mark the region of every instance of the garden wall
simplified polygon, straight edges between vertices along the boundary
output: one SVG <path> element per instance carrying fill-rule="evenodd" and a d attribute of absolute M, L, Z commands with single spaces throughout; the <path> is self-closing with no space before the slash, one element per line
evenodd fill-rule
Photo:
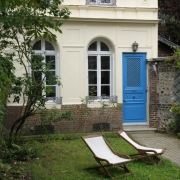
<path fill-rule="evenodd" d="M 149 62 L 148 64 L 149 76 L 148 74 L 149 82 L 149 121 L 150 127 L 154 127 L 158 129 L 160 131 L 166 131 L 167 129 L 167 124 L 174 119 L 173 114 L 169 111 L 173 101 L 174 102 L 176 98 L 176 97 L 175 93 L 176 89 L 175 85 L 179 78 L 178 76 L 178 72 L 175 67 L 167 67 L 164 62 L 165 61 L 157 61 L 156 63 L 156 67 L 157 71 L 155 72 L 153 68 L 153 65 L 155 65 L 155 61 L 153 62 Z M 167 45 L 163 43 L 159 42 L 158 45 L 158 55 L 159 57 L 163 57 L 172 56 L 173 50 L 172 48 L 171 48 Z"/>
<path fill-rule="evenodd" d="M 167 127 L 167 125 L 172 119 L 173 121 L 173 116 L 171 112 L 170 113 L 170 108 L 175 98 L 174 91 L 175 91 L 174 86 L 175 81 L 174 80 L 176 73 L 177 73 L 175 68 L 165 66 L 164 62 L 158 62 L 156 66 L 157 70 L 156 74 L 152 67 L 154 63 L 153 61 L 153 63 L 149 63 L 149 112 L 149 117 L 150 127 L 153 127 L 158 128 L 159 131 L 165 131 Z"/>

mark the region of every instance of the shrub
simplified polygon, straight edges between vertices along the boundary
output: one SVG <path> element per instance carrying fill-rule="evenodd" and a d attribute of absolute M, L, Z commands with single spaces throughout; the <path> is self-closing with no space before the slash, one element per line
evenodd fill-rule
<path fill-rule="evenodd" d="M 1 149 L 0 158 L 2 161 L 2 163 L 9 163 L 16 160 L 21 161 L 25 161 L 31 158 L 36 158 L 40 156 L 42 151 L 42 150 L 41 146 L 38 145 L 36 141 L 32 141 L 34 142 L 24 142 L 20 144 L 11 143 L 10 146 L 7 141 Z"/>
<path fill-rule="evenodd" d="M 169 110 L 173 113 L 174 113 L 175 120 L 170 123 L 169 124 L 168 126 L 170 131 L 172 131 L 176 133 L 180 133 L 180 105 L 177 103 L 173 103 L 171 109 Z"/>

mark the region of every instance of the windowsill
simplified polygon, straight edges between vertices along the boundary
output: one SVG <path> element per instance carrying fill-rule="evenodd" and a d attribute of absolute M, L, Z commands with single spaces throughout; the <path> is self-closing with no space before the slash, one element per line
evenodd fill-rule
<path fill-rule="evenodd" d="M 118 7 L 116 5 L 112 4 L 86 4 L 86 6 L 95 6 L 108 7 L 108 6 L 111 7 Z"/>
<path fill-rule="evenodd" d="M 102 101 L 101 102 L 94 102 L 94 103 L 87 104 L 87 106 L 88 108 L 102 108 L 103 104 L 101 103 Z M 105 101 L 105 104 L 108 104 L 108 106 L 106 108 L 111 108 L 111 107 L 114 107 L 113 103 L 109 101 Z M 104 101 L 103 101 L 104 102 Z"/>
<path fill-rule="evenodd" d="M 102 102 L 111 103 L 109 104 L 116 103 L 117 103 L 118 99 L 117 96 L 87 96 L 86 99 L 86 103 L 89 104 L 95 104 L 93 103 L 98 104 L 98 103 L 101 104 Z"/>
<path fill-rule="evenodd" d="M 61 109 L 61 104 L 58 104 L 53 102 L 49 103 L 51 102 L 47 102 L 45 106 L 47 109 L 50 109 L 55 107 L 57 109 Z"/>
<path fill-rule="evenodd" d="M 48 101 L 45 103 L 51 103 L 58 104 L 62 104 L 62 97 L 47 97 Z"/>

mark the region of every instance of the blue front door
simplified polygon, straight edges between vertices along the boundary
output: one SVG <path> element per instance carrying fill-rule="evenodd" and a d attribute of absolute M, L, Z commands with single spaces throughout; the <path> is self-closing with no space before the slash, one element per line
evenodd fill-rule
<path fill-rule="evenodd" d="M 146 111 L 147 93 L 146 88 L 147 90 L 146 69 L 146 54 L 144 53 L 123 53 L 123 123 L 142 123 L 147 121 L 146 118 Z"/>

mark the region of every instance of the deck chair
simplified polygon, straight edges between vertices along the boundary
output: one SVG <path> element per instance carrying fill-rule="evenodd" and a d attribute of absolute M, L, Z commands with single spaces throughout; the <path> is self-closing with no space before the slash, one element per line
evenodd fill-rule
<path fill-rule="evenodd" d="M 142 160 L 148 164 L 155 164 L 160 165 L 162 161 L 158 156 L 162 155 L 165 151 L 166 150 L 165 148 L 161 149 L 152 148 L 143 146 L 141 145 L 137 142 L 124 131 L 123 130 L 119 130 L 117 133 L 119 137 L 120 136 L 121 137 L 132 146 L 139 152 L 136 154 L 128 155 L 133 158 L 134 157 L 138 160 Z"/>
<path fill-rule="evenodd" d="M 86 136 L 82 137 L 83 140 L 93 154 L 95 159 L 99 164 L 99 165 L 94 167 L 86 168 L 86 170 L 91 169 L 95 169 L 111 178 L 116 177 L 111 175 L 108 169 L 108 167 L 118 166 L 124 170 L 124 172 L 117 176 L 120 176 L 126 174 L 130 174 L 130 171 L 125 164 L 130 162 L 133 161 L 129 156 L 120 154 L 116 152 L 114 152 L 110 146 L 104 138 L 100 135 L 88 135 L 90 136 Z"/>

